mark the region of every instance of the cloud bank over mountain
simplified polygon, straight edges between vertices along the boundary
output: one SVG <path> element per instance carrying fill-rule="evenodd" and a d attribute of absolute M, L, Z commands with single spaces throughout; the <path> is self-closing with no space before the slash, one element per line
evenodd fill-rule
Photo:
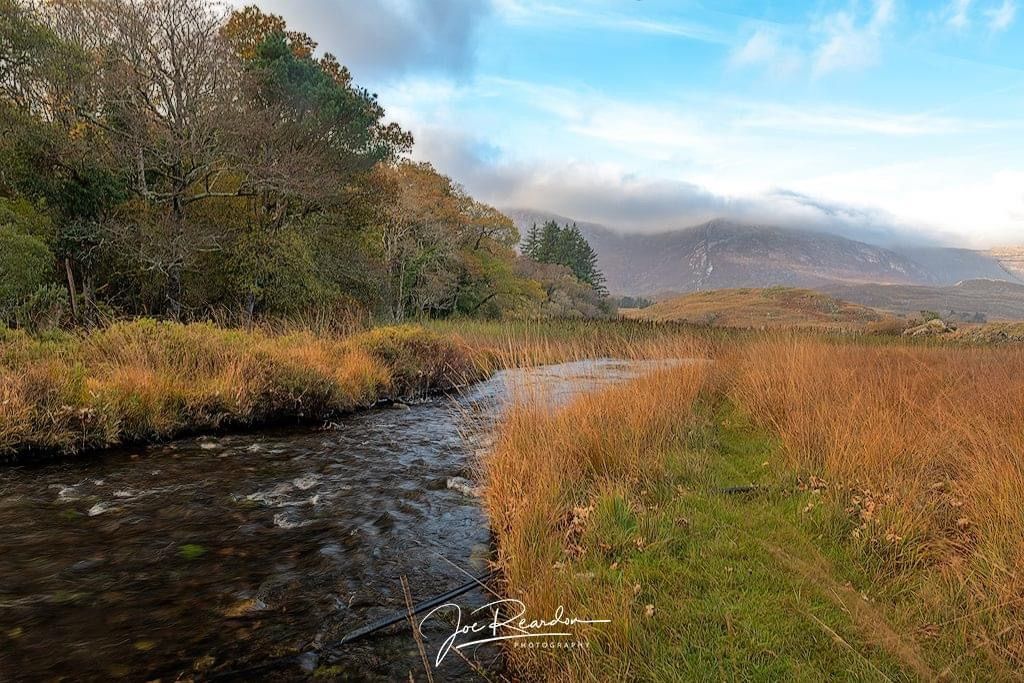
<path fill-rule="evenodd" d="M 716 218 L 725 218 L 744 223 L 775 225 L 821 230 L 876 244 L 956 244 L 957 237 L 937 230 L 925 232 L 902 224 L 882 210 L 820 200 L 788 189 L 774 189 L 761 195 L 731 197 L 713 193 L 693 183 L 661 179 L 645 179 L 614 168 L 572 163 L 557 165 L 502 162 L 499 149 L 450 129 L 419 129 L 415 157 L 429 161 L 445 173 L 461 180 L 472 194 L 500 207 L 541 209 L 580 220 L 601 224 L 624 232 L 652 233 L 684 228 Z"/>
<path fill-rule="evenodd" d="M 292 26 L 311 34 L 352 69 L 358 83 L 375 92 L 393 120 L 402 122 L 417 138 L 414 158 L 431 162 L 482 199 L 498 206 L 529 206 L 636 231 L 671 230 L 718 217 L 744 222 L 821 229 L 877 243 L 949 244 L 975 248 L 1024 243 L 1024 122 L 1011 114 L 1024 108 L 1024 78 L 1019 49 L 1024 37 L 1016 0 L 952 0 L 925 8 L 900 0 L 828 0 L 812 5 L 787 1 L 730 12 L 673 0 L 614 2 L 607 0 L 258 0 L 264 9 L 283 14 Z"/>

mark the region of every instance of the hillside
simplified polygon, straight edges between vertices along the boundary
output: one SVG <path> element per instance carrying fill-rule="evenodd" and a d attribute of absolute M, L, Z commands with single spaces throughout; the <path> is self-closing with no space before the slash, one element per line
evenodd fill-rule
<path fill-rule="evenodd" d="M 960 248 L 917 246 L 905 246 L 892 249 L 916 263 L 927 271 L 937 285 L 953 285 L 961 281 L 974 279 L 1015 280 L 1024 275 L 1024 258 L 1021 259 L 1021 269 L 1016 271 L 994 253 Z"/>
<path fill-rule="evenodd" d="M 1019 279 L 1024 279 L 1024 247 L 1004 247 L 992 249 L 986 253 L 999 262 L 1002 268 L 1009 272 Z"/>
<path fill-rule="evenodd" d="M 728 289 L 694 293 L 671 298 L 644 309 L 631 309 L 623 312 L 627 317 L 657 321 L 678 321 L 734 327 L 819 327 L 836 328 L 853 327 L 884 318 L 880 312 L 865 306 L 850 303 L 823 293 L 797 288 L 772 287 L 763 289 Z"/>
<path fill-rule="evenodd" d="M 1024 285 L 1010 282 L 993 280 L 968 280 L 949 287 L 838 283 L 830 283 L 822 286 L 822 290 L 835 296 L 867 306 L 903 314 L 915 314 L 922 310 L 930 310 L 941 314 L 944 318 L 965 321 L 980 321 L 980 315 L 989 320 L 1024 320 Z"/>
<path fill-rule="evenodd" d="M 594 223 L 577 222 L 599 257 L 599 264 L 613 293 L 648 296 L 728 288 L 781 286 L 817 288 L 837 283 L 942 286 L 977 278 L 1016 280 L 1011 267 L 989 252 L 933 247 L 886 248 L 823 232 L 762 225 L 746 225 L 724 220 L 714 220 L 701 225 L 657 234 L 625 234 Z M 543 212 L 513 209 L 506 211 L 523 231 L 533 223 L 553 219 L 560 222 L 572 222 L 569 218 Z M 1024 270 L 1024 250 L 1019 263 Z"/>

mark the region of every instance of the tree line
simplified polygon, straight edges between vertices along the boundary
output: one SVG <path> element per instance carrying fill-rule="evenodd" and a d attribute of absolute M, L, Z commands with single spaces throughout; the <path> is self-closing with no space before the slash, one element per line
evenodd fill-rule
<path fill-rule="evenodd" d="M 428 164 L 410 162 L 413 136 L 387 118 L 376 96 L 355 83 L 349 70 L 330 54 L 320 54 L 312 37 L 290 29 L 283 19 L 252 6 L 226 13 L 204 0 L 0 0 L 0 321 L 27 326 L 92 322 L 116 315 L 148 315 L 185 319 L 219 316 L 236 319 L 361 310 L 392 322 L 415 316 L 486 315 L 607 315 L 611 311 L 592 251 L 574 227 L 544 232 L 543 248 L 525 245 L 522 256 L 515 251 L 520 235 L 510 218 L 476 199 Z"/>

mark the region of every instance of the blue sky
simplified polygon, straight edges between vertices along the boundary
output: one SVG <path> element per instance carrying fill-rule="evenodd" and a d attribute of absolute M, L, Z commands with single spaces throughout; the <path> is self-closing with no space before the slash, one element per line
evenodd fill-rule
<path fill-rule="evenodd" d="M 718 216 L 768 223 L 820 227 L 878 241 L 918 238 L 979 247 L 1024 241 L 1024 11 L 1015 0 L 956 0 L 930 3 L 901 0 L 823 0 L 816 2 L 694 2 L 679 0 L 261 0 L 261 7 L 280 14 L 351 66 L 357 81 L 377 93 L 390 114 L 416 135 L 415 158 L 428 160 L 482 199 L 504 207 L 531 207 L 639 232 L 680 227 Z"/>

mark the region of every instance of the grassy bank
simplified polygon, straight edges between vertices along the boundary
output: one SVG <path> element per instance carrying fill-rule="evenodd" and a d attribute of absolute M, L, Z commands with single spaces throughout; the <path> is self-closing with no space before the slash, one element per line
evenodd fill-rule
<path fill-rule="evenodd" d="M 693 331 L 683 326 L 628 322 L 542 321 L 491 322 L 464 320 L 379 328 L 347 335 L 302 330 L 228 329 L 209 324 L 181 324 L 143 319 L 118 323 L 86 333 L 31 336 L 20 331 L 0 330 L 0 458 L 14 454 L 73 453 L 125 443 L 164 440 L 178 435 L 286 421 L 317 421 L 392 398 L 452 387 L 486 376 L 498 368 L 607 356 L 634 358 L 687 354 Z"/>
<path fill-rule="evenodd" d="M 715 348 L 742 334 L 737 331 L 696 326 L 682 323 L 666 323 L 632 320 L 566 320 L 548 319 L 497 321 L 475 320 L 441 320 L 428 323 L 428 328 L 444 336 L 456 337 L 475 350 L 483 361 L 495 367 L 519 367 L 603 357 L 630 359 L 653 359 L 691 356 L 697 343 L 703 352 Z"/>
<path fill-rule="evenodd" d="M 526 401 L 511 412 L 486 463 L 486 503 L 498 541 L 508 596 L 522 599 L 533 615 L 550 615 L 560 604 L 577 616 L 613 620 L 588 632 L 590 647 L 570 650 L 508 648 L 511 665 L 526 678 L 584 680 L 670 680 L 703 678 L 913 680 L 933 677 L 1011 679 L 1020 671 L 1024 596 L 1018 572 L 1024 533 L 1021 444 L 1024 353 L 1018 350 L 865 345 L 785 336 L 747 339 L 718 347 L 716 368 L 682 367 L 587 397 L 552 415 L 540 401 Z M 754 483 L 761 487 L 751 495 L 728 495 L 723 488 Z"/>
<path fill-rule="evenodd" d="M 383 398 L 407 396 L 461 384 L 484 373 L 467 346 L 416 326 L 386 327 L 345 337 L 322 336 L 307 332 L 281 333 L 224 329 L 208 324 L 182 324 L 141 320 L 119 323 L 87 334 L 34 337 L 5 330 L 0 338 L 0 455 L 39 452 L 72 453 L 121 443 L 160 440 L 184 433 L 291 420 L 320 420 L 372 404 Z"/>

